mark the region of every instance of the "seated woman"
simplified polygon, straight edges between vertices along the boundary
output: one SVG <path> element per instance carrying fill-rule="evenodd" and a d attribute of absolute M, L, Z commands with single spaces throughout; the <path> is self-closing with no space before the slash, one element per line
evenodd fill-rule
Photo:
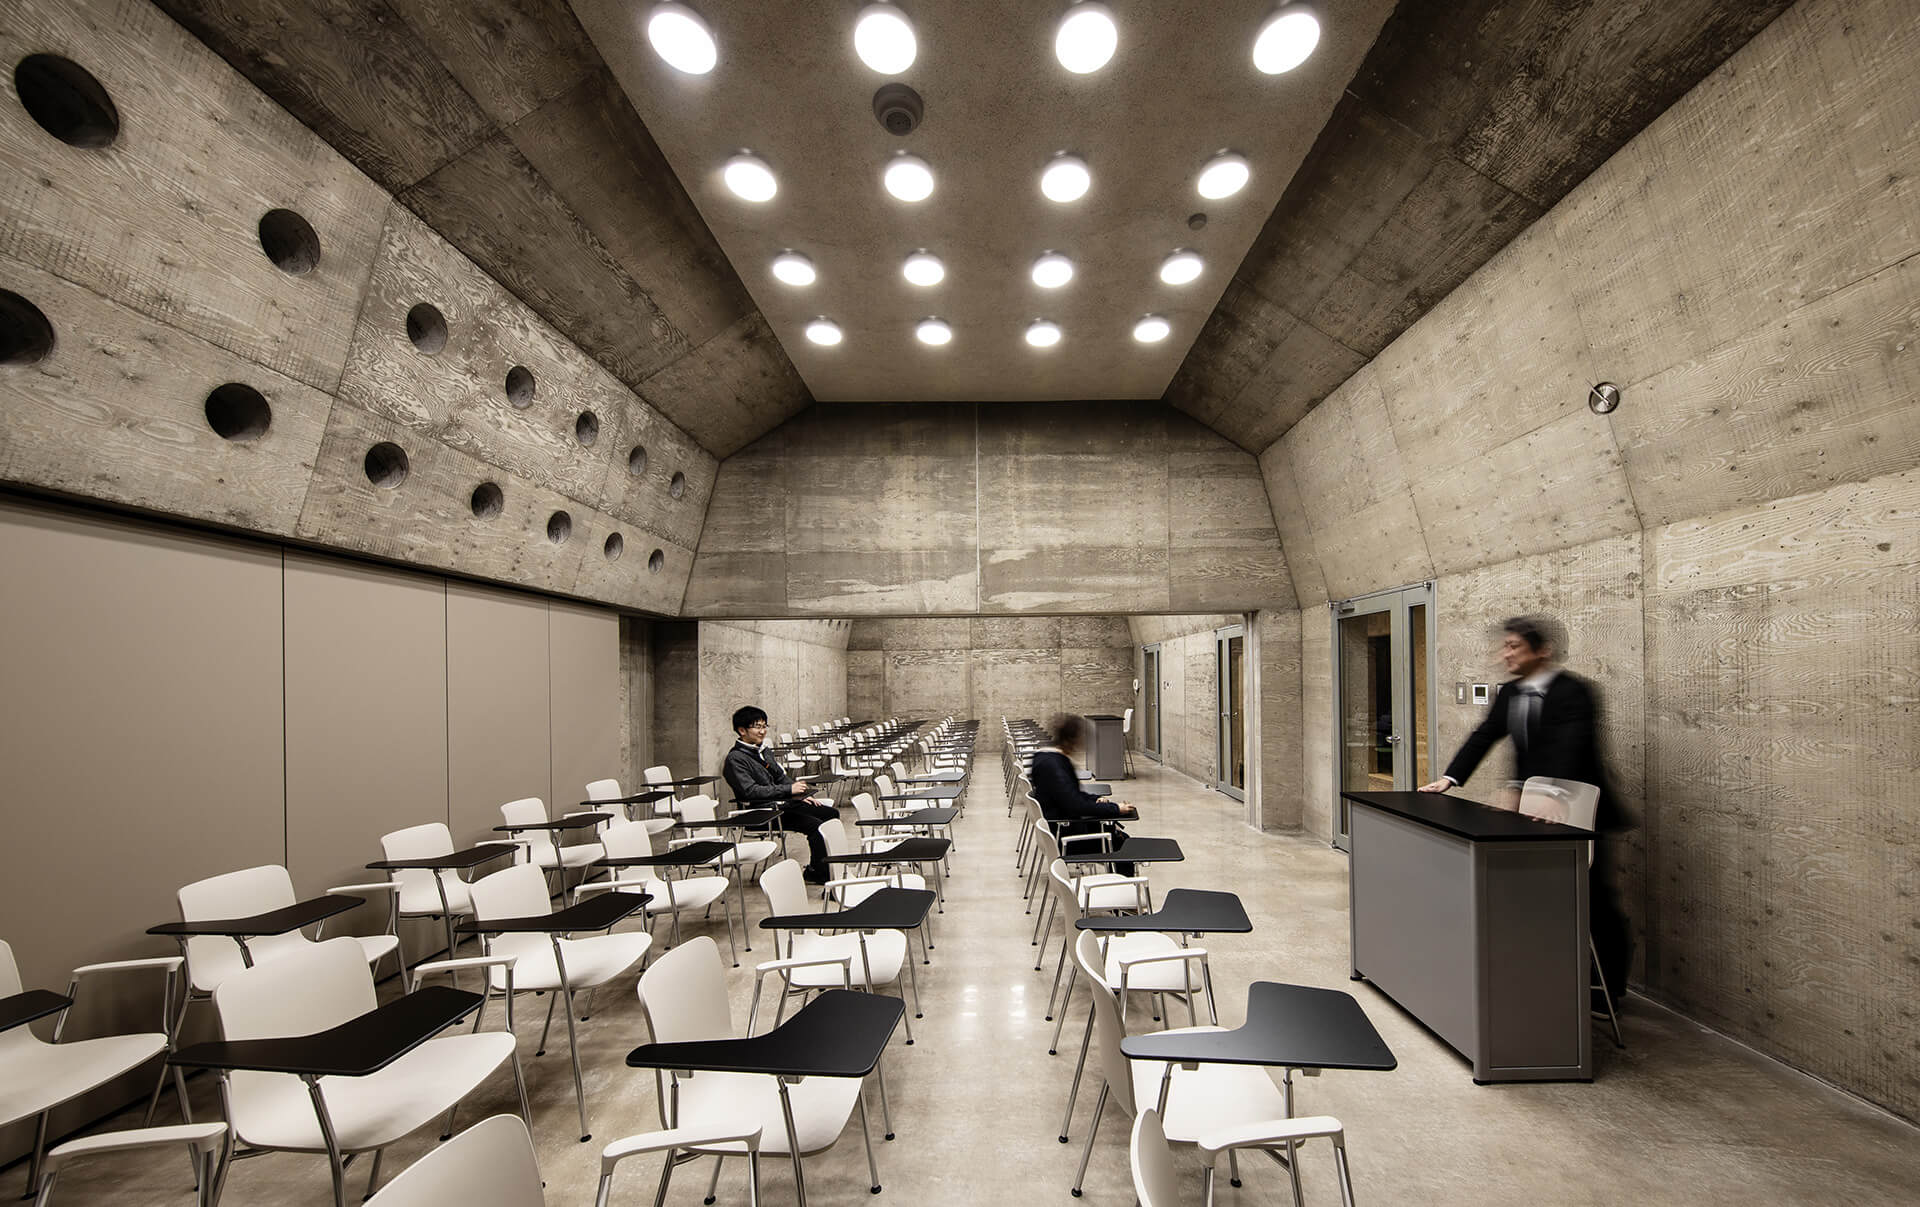
<path fill-rule="evenodd" d="M 1098 833 L 1104 829 L 1120 842 L 1127 836 L 1117 820 L 1138 818 L 1137 808 L 1082 791 L 1073 760 L 1083 747 L 1087 722 L 1077 715 L 1059 714 L 1050 721 L 1054 744 L 1034 752 L 1029 774 L 1033 794 L 1044 818 L 1055 824 L 1060 837 Z M 1132 865 L 1116 865 L 1115 870 L 1122 875 L 1133 875 Z"/>

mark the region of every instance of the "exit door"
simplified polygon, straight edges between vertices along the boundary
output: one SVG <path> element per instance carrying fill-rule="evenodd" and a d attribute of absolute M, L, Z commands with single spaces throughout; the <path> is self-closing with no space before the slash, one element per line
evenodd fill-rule
<path fill-rule="evenodd" d="M 1438 700 L 1430 663 L 1436 639 L 1432 583 L 1374 594 L 1332 605 L 1334 631 L 1336 760 L 1333 809 L 1335 846 L 1347 849 L 1348 809 L 1342 791 L 1408 791 L 1433 778 L 1432 763 Z"/>

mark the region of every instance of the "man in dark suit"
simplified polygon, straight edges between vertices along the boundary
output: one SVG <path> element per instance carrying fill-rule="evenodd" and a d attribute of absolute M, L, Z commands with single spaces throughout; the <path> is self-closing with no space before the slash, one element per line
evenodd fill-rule
<path fill-rule="evenodd" d="M 1601 789 L 1594 830 L 1598 833 L 1617 829 L 1615 804 L 1609 792 L 1597 740 L 1599 709 L 1597 693 L 1588 682 L 1557 666 L 1559 647 L 1553 623 L 1538 617 L 1519 617 L 1504 621 L 1501 657 L 1512 680 L 1502 684 L 1485 718 L 1466 740 L 1439 779 L 1421 786 L 1421 791 L 1441 793 L 1465 783 L 1493 745 L 1503 736 L 1513 739 L 1517 779 L 1542 776 L 1591 784 Z M 1624 993 L 1632 946 L 1627 922 L 1618 904 L 1605 844 L 1595 842 L 1595 861 L 1590 874 L 1590 925 L 1602 973 L 1617 997 Z"/>
<path fill-rule="evenodd" d="M 819 832 L 823 821 L 837 820 L 839 815 L 831 800 L 812 796 L 808 782 L 792 780 L 784 768 L 762 750 L 769 724 L 766 712 L 750 705 L 734 711 L 732 722 L 737 740 L 724 759 L 723 775 L 737 799 L 751 805 L 786 806 L 778 824 L 783 829 L 805 834 L 811 858 L 802 875 L 808 883 L 823 884 L 831 877 L 824 837 Z"/>

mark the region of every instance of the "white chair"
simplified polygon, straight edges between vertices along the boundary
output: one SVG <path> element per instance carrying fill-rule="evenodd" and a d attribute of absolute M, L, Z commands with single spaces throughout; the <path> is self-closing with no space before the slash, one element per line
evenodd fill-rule
<path fill-rule="evenodd" d="M 256 1149 L 327 1154 L 337 1207 L 345 1207 L 344 1168 L 348 1154 L 375 1152 L 369 1177 L 369 1194 L 377 1182 L 382 1150 L 445 1114 L 503 1066 L 511 1066 L 525 1112 L 525 1092 L 513 1036 L 509 1031 L 444 1034 L 425 1042 L 378 1071 L 360 1077 L 299 1075 L 234 1069 L 222 1072 L 222 1094 L 234 1140 Z M 229 976 L 213 990 L 225 1041 L 308 1036 L 334 1028 L 377 1009 L 373 975 L 357 943 L 343 937 L 312 945 Z"/>
<path fill-rule="evenodd" d="M 565 890 L 565 871 L 585 867 L 601 858 L 605 851 L 598 843 L 584 842 L 566 846 L 556 845 L 554 831 L 543 829 L 514 830 L 514 836 L 524 841 L 527 860 L 544 873 L 555 873 L 559 878 L 559 889 Z M 550 820 L 545 803 L 539 798 L 525 798 L 500 805 L 500 813 L 508 827 L 542 825 Z"/>
<path fill-rule="evenodd" d="M 657 879 L 648 867 L 622 867 L 610 869 L 606 880 L 585 880 L 573 890 L 576 901 L 587 892 L 614 890 L 649 894 L 652 898 L 644 908 L 647 915 L 671 914 L 674 946 L 679 944 L 679 917 L 682 912 L 709 909 L 717 900 L 722 906 L 735 968 L 739 962 L 734 946 L 733 915 L 725 894 L 732 882 L 724 875 Z M 652 838 L 645 822 L 620 822 L 606 828 L 601 837 L 609 859 L 645 859 L 653 856 Z"/>
<path fill-rule="evenodd" d="M 486 935 L 488 956 L 513 958 L 511 969 L 493 968 L 489 974 L 487 994 L 502 993 L 510 1000 L 514 992 L 548 992 L 548 1010 L 536 1056 L 543 1055 L 556 1001 L 564 1001 L 572 1068 L 583 1143 L 590 1137 L 575 1025 L 574 991 L 601 987 L 643 962 L 652 940 L 646 933 L 625 932 L 570 939 L 555 931 Z M 536 866 L 523 864 L 501 870 L 473 883 L 471 891 L 477 922 L 548 916 L 552 911 L 544 877 Z"/>
<path fill-rule="evenodd" d="M 891 871 L 885 876 L 857 876 L 834 881 L 823 887 L 823 893 L 847 908 L 858 904 L 880 888 L 888 886 L 923 890 L 928 887 L 925 877 L 919 873 Z M 855 854 L 856 849 L 843 824 L 838 818 L 821 823 L 820 830 L 829 857 Z M 887 850 L 905 839 L 900 836 L 878 835 L 862 835 L 861 852 L 879 852 Z"/>
<path fill-rule="evenodd" d="M 1201 1064 L 1192 1068 L 1172 1067 L 1162 1124 L 1167 1138 L 1176 1143 L 1196 1144 L 1201 1136 L 1286 1117 L 1287 1109 L 1283 1095 L 1263 1068 L 1245 1065 Z M 1111 1099 L 1126 1116 L 1138 1116 L 1138 1105 L 1158 1103 L 1168 1067 L 1164 1062 L 1129 1060 L 1120 1049 L 1127 1032 L 1118 995 L 1102 988 L 1102 958 L 1095 933 L 1082 931 L 1073 953 L 1092 990 L 1093 1013 L 1091 1037 L 1104 1078 L 1073 1189 L 1078 1198 L 1106 1104 Z M 1216 1026 L 1170 1029 L 1163 1035 L 1222 1031 Z"/>
<path fill-rule="evenodd" d="M 1522 786 L 1518 811 L 1528 816 L 1593 832 L 1596 824 L 1599 790 L 1598 786 L 1582 782 L 1535 776 L 1526 780 Z M 1590 932 L 1589 943 L 1591 968 L 1599 980 L 1606 1015 L 1610 1023 L 1616 1046 L 1625 1049 L 1624 1040 L 1618 1017 L 1613 988 L 1607 981 Z M 1590 868 L 1594 859 L 1594 845 L 1589 841 L 1587 854 Z"/>
<path fill-rule="evenodd" d="M 652 802 L 647 811 L 649 816 L 639 819 L 647 828 L 650 833 L 659 834 L 673 829 L 676 823 L 668 800 Z M 600 779 L 584 785 L 588 802 L 606 802 L 617 801 L 627 796 L 617 779 Z M 633 804 L 619 806 L 623 816 L 633 820 Z"/>
<path fill-rule="evenodd" d="M 736 843 L 733 850 L 715 861 L 715 866 L 732 869 L 743 869 L 760 865 L 780 851 L 780 842 L 770 839 L 746 839 Z M 717 801 L 702 794 L 682 799 L 679 803 L 680 817 L 687 823 L 715 821 L 717 813 Z M 670 841 L 671 846 L 700 840 L 699 836 Z M 750 939 L 746 949 L 751 950 Z"/>
<path fill-rule="evenodd" d="M 394 887 L 394 911 L 399 920 L 440 918 L 443 922 L 448 959 L 454 957 L 458 940 L 454 929 L 456 922 L 472 913 L 468 882 L 454 870 L 394 869 L 390 874 Z M 453 854 L 455 847 L 447 824 L 435 821 L 382 835 L 381 842 L 384 857 L 389 860 L 421 859 Z M 477 845 L 498 845 L 504 849 L 519 847 L 518 843 L 486 841 Z M 400 950 L 396 926 L 396 950 Z M 399 961 L 405 967 L 403 949 Z"/>
<path fill-rule="evenodd" d="M 763 1154 L 790 1157 L 798 1179 L 801 1159 L 828 1150 L 838 1141 L 857 1105 L 872 1158 L 861 1079 L 808 1077 L 781 1086 L 777 1078 L 763 1074 L 703 1072 L 684 1074 L 656 1070 L 656 1098 L 663 1127 L 686 1138 L 679 1151 L 716 1157 L 713 1180 L 717 1184 L 721 1161 L 730 1156 L 745 1156 L 749 1164 L 750 1186 L 757 1187 L 759 1158 Z M 735 1039 L 723 968 L 716 943 L 700 935 L 661 957 L 640 977 L 638 990 L 654 1043 Z M 852 959 L 841 955 L 821 961 L 846 973 Z M 780 961 L 786 971 L 798 970 L 798 961 Z M 758 1144 L 743 1137 L 758 1129 Z M 607 1184 L 603 1169 L 602 1193 Z"/>
<path fill-rule="evenodd" d="M 1131 738 L 1134 709 L 1130 707 L 1123 710 L 1122 719 L 1124 762 L 1124 769 L 1129 776 L 1133 773 L 1133 743 Z"/>
<path fill-rule="evenodd" d="M 35 1207 L 48 1207 L 61 1169 L 79 1160 L 100 1155 L 181 1144 L 187 1145 L 195 1171 L 196 1186 L 195 1207 L 216 1207 L 220 1198 L 229 1130 L 223 1120 L 117 1131 L 82 1137 L 57 1146 L 45 1155 L 44 1169 L 34 1201 Z"/>
<path fill-rule="evenodd" d="M 775 1013 L 775 1025 L 783 1015 L 787 996 L 840 986 L 845 979 L 852 987 L 874 992 L 885 985 L 898 987 L 904 1004 L 903 966 L 913 981 L 915 1017 L 919 1017 L 917 982 L 904 932 L 889 930 L 832 934 L 808 930 L 775 930 L 776 960 L 759 965 L 755 993 L 756 1008 L 760 985 L 768 971 L 779 971 L 784 986 Z M 788 859 L 767 869 L 759 883 L 773 917 L 813 913 L 798 862 Z M 875 889 L 896 884 L 893 875 L 831 882 L 824 888 L 828 894 L 858 884 Z M 833 928 L 834 912 L 820 911 L 821 930 Z M 903 1017 L 907 1045 L 914 1044 L 911 1021 Z M 784 956 L 780 956 L 779 934 L 788 936 Z"/>
<path fill-rule="evenodd" d="M 1275 1156 L 1301 1141 L 1325 1137 L 1332 1143 L 1343 1207 L 1353 1207 L 1353 1196 L 1341 1122 L 1329 1115 L 1261 1121 L 1208 1133 L 1197 1140 L 1205 1171 L 1204 1202 L 1210 1206 L 1214 1200 L 1215 1173 L 1220 1155 L 1249 1147 Z M 1173 1155 L 1156 1108 L 1139 1111 L 1132 1130 L 1130 1153 L 1133 1182 L 1140 1207 L 1178 1207 L 1181 1201 Z"/>
<path fill-rule="evenodd" d="M 100 973 L 158 969 L 166 974 L 160 1032 L 108 1036 L 65 1043 L 61 1042 L 67 1016 L 65 1007 L 57 1012 L 52 1043 L 40 1040 L 25 1023 L 0 1032 L 0 1127 L 37 1116 L 27 1187 L 29 1194 L 40 1184 L 50 1113 L 56 1107 L 167 1053 L 173 1028 L 171 1014 L 182 957 L 172 956 L 91 964 L 73 970 L 65 997 L 73 999 L 82 981 Z M 9 943 L 0 939 L 0 999 L 24 992 L 17 965 Z M 163 1063 L 148 1105 L 146 1119 L 150 1123 L 168 1071 Z M 183 1075 L 176 1069 L 173 1074 L 184 1118 L 190 1118 Z"/>

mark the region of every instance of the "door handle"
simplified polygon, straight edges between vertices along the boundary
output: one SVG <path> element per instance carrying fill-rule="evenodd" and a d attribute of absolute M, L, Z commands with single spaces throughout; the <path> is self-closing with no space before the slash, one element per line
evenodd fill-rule
<path fill-rule="evenodd" d="M 1400 735 L 1396 734 L 1387 735 L 1386 741 L 1390 743 L 1400 743 L 1403 739 Z"/>

